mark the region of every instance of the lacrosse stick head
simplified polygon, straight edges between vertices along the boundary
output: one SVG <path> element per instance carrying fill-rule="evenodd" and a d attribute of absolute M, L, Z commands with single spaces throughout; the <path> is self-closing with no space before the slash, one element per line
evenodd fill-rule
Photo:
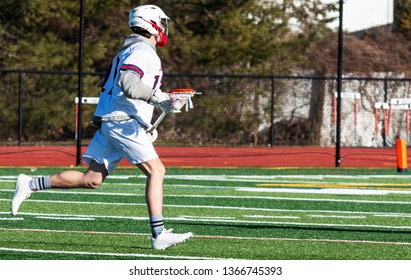
<path fill-rule="evenodd" d="M 152 126 L 147 129 L 147 133 L 150 133 L 154 131 L 165 117 L 167 114 L 172 113 L 177 113 L 181 112 L 180 110 L 185 104 L 186 106 L 186 112 L 189 109 L 193 108 L 193 104 L 191 100 L 191 96 L 192 97 L 196 94 L 201 94 L 200 92 L 196 92 L 194 89 L 188 88 L 180 88 L 178 89 L 174 89 L 170 90 L 168 94 L 170 99 L 171 105 L 167 110 L 162 112 L 162 113 L 155 122 Z M 156 136 L 157 135 L 152 135 L 155 141 Z"/>
<path fill-rule="evenodd" d="M 174 89 L 171 89 L 169 92 L 170 95 L 179 94 L 188 94 L 192 96 L 194 96 L 194 95 L 196 91 L 194 89 L 190 88 L 178 88 Z"/>
<path fill-rule="evenodd" d="M 193 108 L 193 104 L 191 100 L 191 96 L 192 97 L 196 94 L 201 94 L 200 92 L 196 92 L 194 89 L 190 88 L 176 88 L 178 89 L 173 89 L 169 91 L 169 95 L 172 103 L 172 107 L 174 108 L 175 112 L 179 112 L 181 108 L 185 105 L 186 107 L 186 111 Z"/>

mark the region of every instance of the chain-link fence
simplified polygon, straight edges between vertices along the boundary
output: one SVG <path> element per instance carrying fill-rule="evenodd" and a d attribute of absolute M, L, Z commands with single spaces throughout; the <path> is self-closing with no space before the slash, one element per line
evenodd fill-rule
<path fill-rule="evenodd" d="M 163 90 L 192 87 L 204 94 L 194 96 L 194 110 L 170 115 L 158 126 L 159 136 L 156 144 L 162 146 L 303 146 L 334 147 L 337 123 L 336 110 L 336 79 L 329 77 L 315 77 L 223 75 L 190 75 L 168 74 L 163 78 Z M 3 145 L 48 145 L 71 145 L 75 144 L 76 126 L 77 73 L 67 72 L 13 71 L 1 71 L 0 76 L 0 85 L 3 90 L 3 97 L 0 101 L 0 140 Z M 411 126 L 411 79 L 345 78 L 342 85 L 341 147 L 383 147 L 393 145 L 398 137 L 409 139 Z M 95 105 L 83 104 L 83 111 L 81 132 L 83 144 L 87 144 L 96 129 L 89 122 L 95 110 Z M 84 77 L 84 97 L 97 97 L 104 74 L 86 73 Z M 158 110 L 154 118 L 159 114 Z"/>
<path fill-rule="evenodd" d="M 130 8 L 143 4 L 155 4 L 164 8 L 172 19 L 170 26 L 170 47 L 158 51 L 166 67 L 162 90 L 166 91 L 175 88 L 193 88 L 204 93 L 193 98 L 194 110 L 170 115 L 160 124 L 157 146 L 244 147 L 321 147 L 334 148 L 362 147 L 377 148 L 394 146 L 396 138 L 404 138 L 411 144 L 411 88 L 410 69 L 409 26 L 407 22 L 408 6 L 398 1 L 368 1 L 367 8 L 378 7 L 379 16 L 386 14 L 386 20 L 377 19 L 373 12 L 365 17 L 371 21 L 365 26 L 352 27 L 353 20 L 346 27 L 338 20 L 355 16 L 360 9 L 354 5 L 357 1 L 271 1 L 273 6 L 246 1 L 237 8 L 249 10 L 245 20 L 237 23 L 236 7 L 228 5 L 222 10 L 216 2 L 215 11 L 203 16 L 200 0 L 198 5 L 182 5 L 174 9 L 179 2 L 161 1 L 106 2 L 62 1 L 52 4 L 46 1 L 13 2 L 12 9 L 2 9 L 1 23 L 3 27 L 1 68 L 22 70 L 0 70 L 0 85 L 3 97 L 0 101 L 0 141 L 2 145 L 27 146 L 43 145 L 76 147 L 78 160 L 80 148 L 88 144 L 96 129 L 90 122 L 95 109 L 95 104 L 82 104 L 80 111 L 75 101 L 76 97 L 98 97 L 105 73 L 83 73 L 83 71 L 98 72 L 105 68 L 121 43 L 121 36 L 128 34 L 127 17 Z M 235 40 L 223 48 L 231 28 L 226 22 L 242 24 L 230 38 Z M 260 73 L 268 75 L 190 74 L 174 74 L 166 73 L 235 73 Z M 257 20 L 264 14 L 268 22 L 248 21 L 253 14 Z M 45 69 L 76 69 L 81 73 L 65 71 L 41 71 Z M 209 14 L 214 27 L 209 30 L 200 26 L 209 26 Z M 193 16 L 180 22 L 181 14 Z M 217 48 L 219 60 L 213 60 Z M 156 110 L 154 120 L 161 113 Z M 337 150 L 335 158 L 339 160 L 340 155 Z M 334 2 L 335 6 L 329 5 L 324 2 Z M 335 17 L 334 24 L 327 25 Z"/>

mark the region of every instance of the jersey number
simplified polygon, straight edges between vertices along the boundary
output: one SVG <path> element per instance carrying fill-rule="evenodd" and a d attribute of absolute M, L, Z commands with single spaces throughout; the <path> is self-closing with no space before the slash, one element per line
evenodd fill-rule
<path fill-rule="evenodd" d="M 159 81 L 160 77 L 160 75 L 156 75 L 154 78 L 154 84 L 152 88 L 153 89 L 155 89 Z"/>
<path fill-rule="evenodd" d="M 101 92 L 106 92 L 106 90 L 110 89 L 107 93 L 108 95 L 112 94 L 112 91 L 117 74 L 117 68 L 121 58 L 117 57 L 115 66 L 113 69 L 113 62 L 111 63 L 107 72 L 103 83 L 103 88 L 102 86 Z M 155 89 L 160 80 L 161 75 L 156 75 L 154 78 L 154 84 L 152 88 L 153 89 Z M 109 87 L 111 88 L 106 88 Z"/>

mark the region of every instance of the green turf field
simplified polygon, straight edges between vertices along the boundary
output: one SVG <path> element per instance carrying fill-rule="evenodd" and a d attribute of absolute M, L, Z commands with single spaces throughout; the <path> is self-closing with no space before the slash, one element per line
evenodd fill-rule
<path fill-rule="evenodd" d="M 175 232 L 193 231 L 194 236 L 184 244 L 162 251 L 151 250 L 149 235 L 150 231 L 144 195 L 145 178 L 134 168 L 117 168 L 98 190 L 55 190 L 34 193 L 21 207 L 19 215 L 11 217 L 9 210 L 16 175 L 23 172 L 34 176 L 51 174 L 63 170 L 58 168 L 0 168 L 0 259 L 7 260 L 23 259 L 104 260 L 211 259 L 296 260 L 411 260 L 411 175 L 391 169 L 301 168 L 288 169 L 275 168 L 168 168 L 165 181 L 164 214 L 166 227 L 173 228 Z"/>

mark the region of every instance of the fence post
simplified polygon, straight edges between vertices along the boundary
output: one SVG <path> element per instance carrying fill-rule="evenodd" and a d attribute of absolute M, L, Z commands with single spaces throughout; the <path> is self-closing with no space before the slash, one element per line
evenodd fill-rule
<path fill-rule="evenodd" d="M 344 5 L 343 0 L 339 0 L 339 21 L 338 44 L 338 55 L 337 78 L 337 120 L 336 127 L 337 125 L 336 132 L 336 145 L 335 166 L 340 168 L 341 162 L 341 145 L 340 141 L 341 129 L 341 97 L 342 85 L 343 63 L 343 7 Z"/>
<path fill-rule="evenodd" d="M 76 151 L 76 164 L 78 167 L 81 163 L 81 143 L 82 137 L 81 133 L 82 115 L 82 102 L 81 102 L 83 94 L 83 67 L 84 49 L 83 45 L 84 39 L 84 0 L 80 0 L 80 10 L 79 43 L 79 49 L 78 72 L 78 97 L 79 101 L 78 112 L 77 124 L 78 128 Z"/>
<path fill-rule="evenodd" d="M 385 77 L 384 82 L 384 103 L 388 103 L 388 81 L 387 77 Z M 388 132 L 386 127 L 384 125 L 383 127 L 383 146 L 386 147 L 388 146 L 387 140 Z"/>

